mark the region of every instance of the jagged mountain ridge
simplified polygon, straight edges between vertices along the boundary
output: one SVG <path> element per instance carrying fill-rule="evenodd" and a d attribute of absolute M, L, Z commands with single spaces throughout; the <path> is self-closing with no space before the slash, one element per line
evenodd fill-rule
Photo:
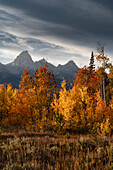
<path fill-rule="evenodd" d="M 54 74 L 56 79 L 59 83 L 61 82 L 63 78 L 67 80 L 69 83 L 74 79 L 76 78 L 76 74 L 79 70 L 78 66 L 72 61 L 72 60 L 67 63 L 64 65 L 59 64 L 57 67 L 50 63 L 45 60 L 44 58 L 38 61 L 33 61 L 30 54 L 29 55 L 28 51 L 24 51 L 18 55 L 14 61 L 10 63 L 5 65 L 1 63 L 0 64 L 0 83 L 11 83 L 16 87 L 18 86 L 20 79 L 21 81 L 21 76 L 25 67 L 26 67 L 30 70 L 31 74 L 34 74 L 36 70 L 40 68 L 40 66 L 44 67 L 45 66 Z"/>
<path fill-rule="evenodd" d="M 6 64 L 7 71 L 8 69 L 11 73 L 16 74 L 22 74 L 23 71 L 25 67 L 26 67 L 31 70 L 36 70 L 36 68 L 35 64 L 30 55 L 28 52 L 29 51 L 22 51 L 24 52 L 20 53 L 20 55 L 16 57 L 16 59 L 12 62 L 8 64 Z"/>

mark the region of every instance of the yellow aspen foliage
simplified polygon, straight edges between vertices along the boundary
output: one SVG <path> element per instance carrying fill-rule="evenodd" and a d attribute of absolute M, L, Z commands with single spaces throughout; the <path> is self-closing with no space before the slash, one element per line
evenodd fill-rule
<path fill-rule="evenodd" d="M 104 122 L 103 120 L 103 122 L 98 124 L 97 132 L 98 134 L 104 136 L 112 134 L 111 133 L 111 126 L 109 118 L 107 118 L 107 120 L 106 118 Z"/>
<path fill-rule="evenodd" d="M 2 125 L 5 125 L 5 120 L 8 118 L 10 110 L 11 110 L 12 104 L 14 100 L 15 92 L 16 91 L 12 89 L 12 85 L 9 83 L 6 88 L 4 85 L 0 85 L 0 121 Z"/>
<path fill-rule="evenodd" d="M 61 85 L 62 88 L 59 93 L 59 97 L 57 99 L 57 95 L 55 93 L 54 98 L 52 105 L 53 108 L 56 115 L 58 112 L 59 116 L 61 116 L 63 118 L 63 122 L 67 123 L 64 125 L 67 126 L 68 129 L 68 127 L 70 123 L 69 123 L 71 120 L 73 112 L 73 109 L 75 101 L 73 100 L 72 99 L 73 96 L 70 89 L 68 92 L 66 89 L 66 82 L 64 79 Z M 56 121 L 55 123 L 57 123 Z"/>
<path fill-rule="evenodd" d="M 107 109 L 108 109 L 106 105 L 106 100 L 105 102 L 102 98 L 102 96 L 100 96 L 100 92 L 98 92 L 100 91 L 96 92 L 95 96 L 96 104 L 95 110 L 94 119 L 96 122 L 102 122 L 102 120 L 106 117 L 107 113 Z"/>
<path fill-rule="evenodd" d="M 88 115 L 87 111 L 89 111 L 90 105 L 90 98 L 87 93 L 87 87 L 79 88 L 75 86 L 71 89 L 67 91 L 66 88 L 66 83 L 64 79 L 61 85 L 62 88 L 59 93 L 59 95 L 58 99 L 56 95 L 54 95 L 54 100 L 52 104 L 52 106 L 56 114 L 58 111 L 58 114 L 62 116 L 65 123 L 65 128 L 71 127 L 72 128 L 75 130 L 77 130 L 79 128 L 83 129 L 86 122 L 87 117 Z"/>
<path fill-rule="evenodd" d="M 80 91 L 80 96 L 81 100 L 80 105 L 82 109 L 81 115 L 81 119 L 83 123 L 83 125 L 85 124 L 87 128 L 91 128 L 94 121 L 93 116 L 94 118 L 94 101 L 92 100 L 92 96 L 90 96 L 87 90 L 87 87 L 84 87 L 79 89 Z"/>
<path fill-rule="evenodd" d="M 110 102 L 110 105 L 109 110 L 110 108 L 109 113 L 109 117 L 111 124 L 111 129 L 113 132 L 113 96 Z"/>

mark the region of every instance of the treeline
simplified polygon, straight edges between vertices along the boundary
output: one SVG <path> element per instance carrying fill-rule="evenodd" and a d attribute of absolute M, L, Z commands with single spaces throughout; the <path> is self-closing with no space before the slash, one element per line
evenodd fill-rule
<path fill-rule="evenodd" d="M 78 73 L 77 77 L 74 82 L 72 89 L 66 90 L 66 82 L 67 81 L 63 80 L 60 91 L 57 89 L 54 75 L 49 71 L 48 72 L 47 67 L 41 68 L 36 71 L 35 75 L 31 76 L 29 70 L 25 69 L 23 73 L 21 83 L 20 81 L 19 89 L 13 89 L 11 84 L 8 84 L 6 88 L 4 85 L 0 85 L 0 122 L 1 126 L 10 127 L 22 127 L 47 130 L 52 130 L 65 133 L 66 131 L 73 132 L 89 132 L 98 133 L 103 135 L 112 134 L 113 132 L 113 65 L 109 62 L 109 58 L 104 55 L 104 48 L 100 43 L 98 46 L 98 54 L 95 58 L 102 64 L 95 70 L 94 59 L 94 55 L 92 51 L 89 67 L 83 67 Z"/>

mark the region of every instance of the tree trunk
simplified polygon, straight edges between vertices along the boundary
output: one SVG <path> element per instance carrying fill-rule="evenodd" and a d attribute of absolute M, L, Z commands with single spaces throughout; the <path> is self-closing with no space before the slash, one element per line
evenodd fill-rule
<path fill-rule="evenodd" d="M 103 78 L 103 98 L 105 102 L 105 78 Z"/>

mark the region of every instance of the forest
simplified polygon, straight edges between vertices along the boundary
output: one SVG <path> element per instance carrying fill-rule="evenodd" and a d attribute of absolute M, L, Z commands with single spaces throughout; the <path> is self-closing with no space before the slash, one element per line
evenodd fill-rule
<path fill-rule="evenodd" d="M 25 68 L 19 85 L 19 89 L 14 88 L 10 83 L 6 86 L 3 84 L 0 85 L 0 155 L 0 169 L 6 170 L 10 169 L 25 170 L 33 169 L 36 170 L 40 169 L 49 170 L 89 170 L 99 170 L 104 169 L 109 170 L 113 170 L 113 66 L 108 57 L 104 55 L 104 46 L 100 44 L 98 46 L 98 54 L 96 55 L 92 52 L 88 68 L 85 66 L 78 71 L 77 77 L 72 84 L 72 88 L 67 87 L 66 80 L 62 81 L 60 90 L 57 87 L 57 83 L 53 74 L 49 71 L 47 67 L 41 67 L 36 71 L 34 75 L 31 75 L 29 70 Z M 101 63 L 97 68 L 95 65 L 95 59 Z"/>
<path fill-rule="evenodd" d="M 20 82 L 19 89 L 13 89 L 10 83 L 6 86 L 3 84 L 0 85 L 0 123 L 2 127 L 17 127 L 30 129 L 33 128 L 39 130 L 51 130 L 60 133 L 67 133 L 65 132 L 74 133 L 89 133 L 93 132 L 102 135 L 111 135 L 113 132 L 113 66 L 108 57 L 104 55 L 104 46 L 98 43 L 98 53 L 96 57 L 92 51 L 90 61 L 88 67 L 84 66 L 78 73 L 76 78 L 73 83 L 72 88 L 67 90 L 65 80 L 62 81 L 60 89 L 57 89 L 57 84 L 54 75 L 45 67 L 38 69 L 35 74 L 31 76 L 30 71 L 25 68 Z M 101 64 L 95 69 L 94 57 Z"/>

